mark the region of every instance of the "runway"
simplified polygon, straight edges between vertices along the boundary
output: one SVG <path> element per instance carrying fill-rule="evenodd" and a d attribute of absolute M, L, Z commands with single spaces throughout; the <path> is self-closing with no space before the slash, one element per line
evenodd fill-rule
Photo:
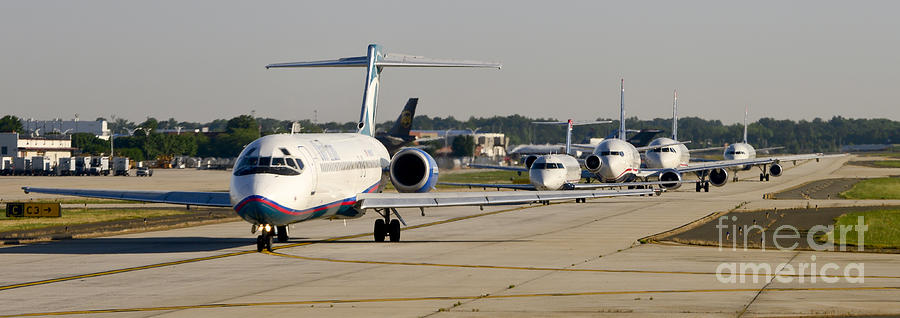
<path fill-rule="evenodd" d="M 696 194 L 692 187 L 653 197 L 599 199 L 583 204 L 570 203 L 513 207 L 427 209 L 424 217 L 415 209 L 399 211 L 410 226 L 404 229 L 401 243 L 374 243 L 370 234 L 375 213 L 350 221 L 315 221 L 292 226 L 290 243 L 277 244 L 273 253 L 257 253 L 249 224 L 238 222 L 136 234 L 5 247 L 0 252 L 0 317 L 55 315 L 115 317 L 243 317 L 256 315 L 369 316 L 411 317 L 434 316 L 686 316 L 776 316 L 862 314 L 900 314 L 900 255 L 884 254 L 738 249 L 637 243 L 639 239 L 684 225 L 714 212 L 775 206 L 790 207 L 808 204 L 849 205 L 854 201 L 822 200 L 762 200 L 763 195 L 822 178 L 900 174 L 895 170 L 842 165 L 845 158 L 800 164 L 769 182 L 744 181 Z M 773 263 L 864 264 L 864 282 L 847 281 L 858 276 L 832 271 L 825 276 L 788 275 L 790 283 L 772 279 L 771 275 L 741 275 L 735 283 L 720 281 L 716 274 L 719 264 L 738 262 Z M 749 180 L 756 179 L 756 169 L 742 175 Z"/>

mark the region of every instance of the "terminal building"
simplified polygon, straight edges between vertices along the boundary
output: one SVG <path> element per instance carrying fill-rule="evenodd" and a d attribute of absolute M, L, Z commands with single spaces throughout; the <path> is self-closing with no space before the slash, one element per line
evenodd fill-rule
<path fill-rule="evenodd" d="M 35 137 L 24 136 L 14 132 L 12 133 L 0 133 L 0 157 L 21 157 L 30 158 L 36 156 L 43 156 L 48 158 L 50 162 L 54 163 L 58 162 L 59 158 L 67 158 L 72 156 L 72 152 L 77 149 L 71 147 L 71 137 L 68 135 L 59 135 L 55 134 L 51 135 Z"/>

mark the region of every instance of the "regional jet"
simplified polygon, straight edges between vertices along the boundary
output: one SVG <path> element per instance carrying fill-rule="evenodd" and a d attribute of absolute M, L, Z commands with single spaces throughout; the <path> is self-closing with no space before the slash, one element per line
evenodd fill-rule
<path fill-rule="evenodd" d="M 257 237 L 257 251 L 271 250 L 273 237 L 284 243 L 288 238 L 287 225 L 315 219 L 341 219 L 361 217 L 368 210 L 374 210 L 382 216 L 374 222 L 374 241 L 384 241 L 385 237 L 399 242 L 402 219 L 396 209 L 456 206 L 479 206 L 503 204 L 524 204 L 557 200 L 653 194 L 657 191 L 643 189 L 598 191 L 472 192 L 430 193 L 438 179 L 438 168 L 433 158 L 418 148 L 403 148 L 391 157 L 383 144 L 373 137 L 378 89 L 382 70 L 388 67 L 475 67 L 500 68 L 498 63 L 433 59 L 415 56 L 383 53 L 379 45 L 371 44 L 365 56 L 307 62 L 271 64 L 266 68 L 319 67 L 364 67 L 367 73 L 357 133 L 278 134 L 261 137 L 247 145 L 237 158 L 231 178 L 229 192 L 140 191 L 62 189 L 22 187 L 26 193 L 31 192 L 189 205 L 232 207 L 241 218 L 250 223 L 252 233 L 261 232 Z M 385 171 L 399 193 L 382 193 Z"/>

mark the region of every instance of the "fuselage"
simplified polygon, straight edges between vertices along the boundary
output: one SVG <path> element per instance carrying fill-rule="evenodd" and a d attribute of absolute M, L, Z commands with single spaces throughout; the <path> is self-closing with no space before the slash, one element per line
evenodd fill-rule
<path fill-rule="evenodd" d="M 355 208 L 356 194 L 381 191 L 382 184 L 382 170 L 390 164 L 390 158 L 386 149 L 377 139 L 366 135 L 353 133 L 336 134 L 280 134 L 261 137 L 246 146 L 237 159 L 230 182 L 230 196 L 233 207 L 238 215 L 251 224 L 270 224 L 279 226 L 319 218 L 351 218 L 363 216 L 364 211 Z"/>
<path fill-rule="evenodd" d="M 529 179 L 532 185 L 538 190 L 561 190 L 568 184 L 577 183 L 581 177 L 581 168 L 579 162 L 574 157 L 567 155 L 544 155 L 539 157 L 534 161 L 529 169 Z"/>
<path fill-rule="evenodd" d="M 645 157 L 645 163 L 648 168 L 659 169 L 673 169 L 687 166 L 690 160 L 690 152 L 684 144 L 675 145 L 647 150 Z M 676 141 L 670 138 L 658 138 L 650 142 L 647 146 L 656 146 L 676 143 Z"/>
<path fill-rule="evenodd" d="M 730 145 L 724 150 L 723 157 L 724 160 L 731 160 L 752 159 L 756 158 L 756 152 L 754 147 L 747 143 L 735 143 Z M 737 168 L 744 170 L 750 169 L 750 166 L 740 166 Z"/>
<path fill-rule="evenodd" d="M 631 144 L 621 139 L 605 139 L 597 145 L 593 153 L 600 158 L 602 163 L 601 167 L 597 175 L 605 182 L 620 182 L 633 180 L 636 174 L 640 171 L 641 160 L 640 155 L 636 148 Z"/>

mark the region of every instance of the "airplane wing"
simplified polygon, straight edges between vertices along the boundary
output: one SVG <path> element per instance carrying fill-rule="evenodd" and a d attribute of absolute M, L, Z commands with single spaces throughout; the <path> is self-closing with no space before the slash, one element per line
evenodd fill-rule
<path fill-rule="evenodd" d="M 632 190 L 609 190 L 601 191 L 583 190 L 561 191 L 515 191 L 460 192 L 418 193 L 363 193 L 357 195 L 357 203 L 361 209 L 382 208 L 414 208 L 460 206 L 476 206 L 514 204 L 526 204 L 539 201 L 544 201 L 595 198 L 622 196 L 632 196 L 658 194 L 662 190 L 654 189 L 636 189 Z"/>
<path fill-rule="evenodd" d="M 463 183 L 441 182 L 436 183 L 439 185 L 453 186 L 475 188 L 495 188 L 499 189 L 502 188 L 506 189 L 523 190 L 535 190 L 535 187 L 531 184 L 493 184 L 471 183 Z"/>
<path fill-rule="evenodd" d="M 687 150 L 691 153 L 698 152 L 704 152 L 716 150 L 722 150 L 726 147 L 722 146 L 718 146 L 720 147 L 713 147 L 701 148 L 691 149 Z"/>
<path fill-rule="evenodd" d="M 669 184 L 675 183 L 670 181 L 650 181 L 648 182 L 634 182 L 612 183 L 576 183 L 570 184 L 575 188 L 571 190 L 588 190 L 608 188 L 646 186 Z M 468 183 L 448 183 L 438 182 L 439 185 L 457 186 L 461 187 L 478 188 L 489 188 L 523 190 L 535 190 L 535 187 L 531 184 L 490 184 Z M 678 183 L 695 183 L 699 181 L 686 180 Z"/>
<path fill-rule="evenodd" d="M 690 172 L 708 170 L 712 169 L 725 168 L 748 165 L 753 166 L 767 164 L 778 163 L 788 161 L 792 161 L 833 158 L 847 155 L 845 154 L 837 154 L 825 155 L 820 153 L 818 154 L 805 154 L 774 157 L 768 157 L 751 159 L 731 160 L 725 160 L 696 163 L 692 163 L 685 167 L 676 168 L 680 172 Z M 663 169 L 649 169 L 646 171 L 665 170 Z"/>
<path fill-rule="evenodd" d="M 570 144 L 571 148 L 584 151 L 593 151 L 596 147 L 596 145 L 586 144 Z"/>
<path fill-rule="evenodd" d="M 680 141 L 678 142 L 665 144 L 652 146 L 636 147 L 636 150 L 640 151 L 644 151 L 652 149 L 667 147 L 682 144 L 687 144 L 692 142 L 690 141 Z"/>
<path fill-rule="evenodd" d="M 528 169 L 524 167 L 518 166 L 506 166 L 494 165 L 472 164 L 467 165 L 472 168 L 483 169 L 493 169 L 513 171 L 522 172 L 528 172 Z"/>
<path fill-rule="evenodd" d="M 141 191 L 119 190 L 94 190 L 72 189 L 44 188 L 22 187 L 25 193 L 38 193 L 64 195 L 109 199 L 115 199 L 148 202 L 203 206 L 228 207 L 232 206 L 228 192 L 195 192 L 173 191 Z"/>

